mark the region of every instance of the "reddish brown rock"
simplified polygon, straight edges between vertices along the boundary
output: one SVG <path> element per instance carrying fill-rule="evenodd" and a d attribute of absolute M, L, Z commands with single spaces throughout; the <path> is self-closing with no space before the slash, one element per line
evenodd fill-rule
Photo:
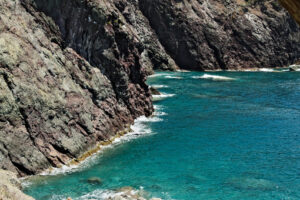
<path fill-rule="evenodd" d="M 140 7 L 144 14 L 149 20 L 152 27 L 156 32 L 160 41 L 176 62 L 180 68 L 196 70 L 235 69 L 261 67 L 278 67 L 290 64 L 300 58 L 300 34 L 299 27 L 284 9 L 279 4 L 276 0 L 251 1 L 239 0 L 175 0 L 139 0 Z"/>
<path fill-rule="evenodd" d="M 42 2 L 2 0 L 0 4 L 0 136 L 0 168 L 6 169 L 17 172 L 21 175 L 35 174 L 51 166 L 58 167 L 81 155 L 86 151 L 94 147 L 97 142 L 110 138 L 117 132 L 122 130 L 136 118 L 141 115 L 150 115 L 153 110 L 149 90 L 145 82 L 147 67 L 141 61 L 142 47 L 135 36 L 126 26 L 126 22 L 122 19 L 117 8 L 112 4 L 100 2 L 64 1 Z M 39 9 L 53 13 L 53 19 L 43 13 Z M 44 8 L 40 7 L 39 2 L 50 7 Z M 64 3 L 56 6 L 55 2 Z M 113 22 L 118 19 L 118 23 Z"/>

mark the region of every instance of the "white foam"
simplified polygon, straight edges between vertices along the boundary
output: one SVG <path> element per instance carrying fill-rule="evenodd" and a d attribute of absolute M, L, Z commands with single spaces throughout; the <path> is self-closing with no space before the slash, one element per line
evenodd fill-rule
<path fill-rule="evenodd" d="M 152 85 L 150 86 L 157 89 L 164 88 L 168 88 L 170 86 L 162 85 Z"/>
<path fill-rule="evenodd" d="M 151 78 L 156 77 L 165 76 L 169 74 L 167 73 L 156 73 L 154 74 L 153 74 L 149 76 L 147 76 Z"/>
<path fill-rule="evenodd" d="M 179 69 L 175 71 L 183 73 L 192 72 L 190 70 Z"/>
<path fill-rule="evenodd" d="M 175 94 L 167 94 L 163 93 L 159 95 L 152 95 L 153 99 L 153 101 L 157 101 L 165 99 L 171 97 L 175 96 Z"/>
<path fill-rule="evenodd" d="M 260 68 L 259 71 L 264 72 L 274 72 L 274 69 L 268 68 Z"/>
<path fill-rule="evenodd" d="M 138 196 L 144 193 L 143 187 L 139 187 L 141 188 L 139 190 L 131 189 L 123 191 L 118 191 L 108 190 L 98 189 L 84 195 L 80 197 L 74 198 L 74 200 L 99 200 L 114 199 L 116 196 L 116 199 L 124 199 L 121 197 L 124 193 L 127 196 L 133 196 L 131 197 Z M 120 197 L 122 198 L 117 198 Z"/>
<path fill-rule="evenodd" d="M 165 76 L 165 78 L 172 79 L 184 79 L 182 77 L 176 76 L 172 76 L 169 75 Z"/>
<path fill-rule="evenodd" d="M 149 135 L 154 133 L 152 131 L 148 124 L 149 123 L 153 123 L 162 121 L 164 119 L 158 118 L 159 114 L 155 116 L 148 117 L 142 116 L 136 119 L 134 123 L 130 128 L 132 131 L 120 137 L 115 139 L 110 145 L 102 146 L 100 151 L 89 157 L 85 160 L 77 165 L 68 165 L 70 166 L 64 165 L 59 168 L 52 168 L 41 173 L 40 175 L 45 176 L 51 176 L 73 172 L 79 171 L 89 166 L 93 163 L 92 161 L 101 153 L 106 149 L 114 147 L 114 146 L 131 140 L 141 136 L 144 135 Z M 29 182 L 26 182 L 25 185 L 30 184 Z M 24 182 L 26 181 L 25 179 Z"/>
<path fill-rule="evenodd" d="M 235 80 L 235 78 L 228 77 L 224 76 L 214 75 L 205 74 L 201 76 L 192 76 L 192 78 L 197 79 L 209 79 L 219 81 L 226 81 Z"/>

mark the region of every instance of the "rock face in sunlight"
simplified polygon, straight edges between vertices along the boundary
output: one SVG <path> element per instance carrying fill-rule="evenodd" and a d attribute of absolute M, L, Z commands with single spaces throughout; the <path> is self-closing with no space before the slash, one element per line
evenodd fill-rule
<path fill-rule="evenodd" d="M 21 183 L 20 182 L 17 178 L 17 175 L 11 172 L 2 170 L 0 168 L 0 178 L 1 176 L 0 183 L 0 199 L 3 200 L 34 200 L 34 199 L 24 194 L 20 191 L 21 187 Z"/>
<path fill-rule="evenodd" d="M 150 91 L 145 82 L 146 76 L 152 73 L 153 69 L 174 70 L 179 68 L 199 70 L 214 69 L 236 69 L 256 67 L 271 67 L 287 65 L 300 58 L 300 33 L 299 28 L 289 15 L 274 1 L 215 0 L 211 1 L 203 0 L 75 0 L 57 0 L 53 1 L 41 0 L 0 0 L 0 168 L 16 172 L 22 176 L 38 173 L 50 167 L 59 167 L 80 156 L 94 147 L 97 143 L 110 138 L 118 132 L 123 130 L 139 116 L 152 114 L 153 110 Z"/>
<path fill-rule="evenodd" d="M 300 1 L 296 0 L 279 0 L 280 2 L 290 13 L 298 23 L 300 26 Z"/>

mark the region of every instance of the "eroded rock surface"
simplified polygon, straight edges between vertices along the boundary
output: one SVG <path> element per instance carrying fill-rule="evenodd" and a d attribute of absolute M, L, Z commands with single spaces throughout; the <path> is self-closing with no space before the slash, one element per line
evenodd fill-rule
<path fill-rule="evenodd" d="M 282 7 L 274 0 L 252 1 L 238 0 L 161 0 L 139 0 L 140 8 L 149 20 L 151 25 L 155 30 L 161 42 L 167 51 L 176 62 L 180 68 L 197 70 L 216 69 L 237 69 L 257 67 L 273 67 L 286 65 L 295 62 L 300 56 L 300 36 L 299 27 Z"/>
<path fill-rule="evenodd" d="M 17 178 L 17 176 L 16 174 L 12 172 L 6 171 L 0 169 L 0 199 L 3 200 L 34 200 L 33 198 L 28 196 L 21 192 L 21 184 Z"/>
<path fill-rule="evenodd" d="M 118 10 L 114 5 L 107 2 L 63 1 L 22 1 L 0 0 L 0 7 L 0 168 L 7 169 L 23 175 L 35 174 L 51 166 L 58 167 L 79 156 L 100 141 L 107 139 L 133 122 L 135 118 L 141 115 L 150 115 L 153 110 L 149 90 L 145 82 L 148 66 L 143 61 L 142 56 L 144 49 L 138 39 L 121 18 Z M 54 13 L 58 18 L 56 22 L 36 8 L 38 2 L 46 4 L 48 9 L 63 9 Z M 64 4 L 60 5 L 54 4 L 59 2 Z M 117 18 L 121 21 L 114 22 Z"/>

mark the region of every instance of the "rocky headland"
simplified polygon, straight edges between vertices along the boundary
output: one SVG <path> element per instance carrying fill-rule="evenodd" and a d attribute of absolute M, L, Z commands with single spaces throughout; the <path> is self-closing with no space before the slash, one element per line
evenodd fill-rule
<path fill-rule="evenodd" d="M 58 0 L 54 1 L 40 0 L 0 0 L 0 168 L 14 172 L 21 176 L 37 174 L 49 168 L 62 166 L 96 152 L 100 143 L 119 135 L 123 135 L 136 118 L 143 115 L 150 116 L 153 111 L 151 99 L 151 91 L 145 83 L 147 76 L 157 69 L 162 70 L 237 70 L 253 68 L 279 67 L 294 63 L 300 59 L 300 29 L 291 16 L 274 0 L 255 1 L 239 0 L 172 0 L 168 1 L 162 0 Z M 297 1 L 284 4 L 299 21 L 299 17 L 293 9 Z"/>

